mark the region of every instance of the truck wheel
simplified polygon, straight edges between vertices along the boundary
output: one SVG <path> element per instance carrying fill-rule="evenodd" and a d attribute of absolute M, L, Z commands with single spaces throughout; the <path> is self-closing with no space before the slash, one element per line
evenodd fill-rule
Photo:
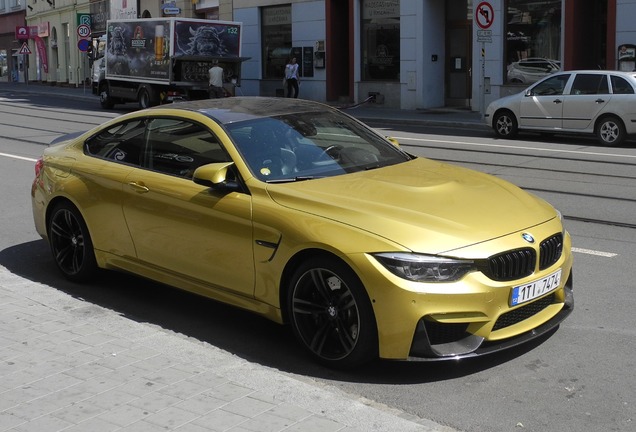
<path fill-rule="evenodd" d="M 114 107 L 114 103 L 112 98 L 110 95 L 109 86 L 105 83 L 100 86 L 99 91 L 100 103 L 102 108 L 107 109 L 111 109 Z"/>
<path fill-rule="evenodd" d="M 140 109 L 144 109 L 149 108 L 158 104 L 158 101 L 156 101 L 155 93 L 153 89 L 148 87 L 142 87 L 139 92 L 138 100 Z"/>

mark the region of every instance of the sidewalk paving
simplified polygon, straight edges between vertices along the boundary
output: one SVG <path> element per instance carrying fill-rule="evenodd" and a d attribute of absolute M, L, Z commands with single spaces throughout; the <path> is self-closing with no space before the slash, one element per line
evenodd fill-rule
<path fill-rule="evenodd" d="M 70 295 L 50 286 L 24 278 L 0 265 L 0 431 L 23 432 L 100 432 L 115 431 L 146 432 L 165 431 L 194 432 L 217 431 L 248 432 L 453 432 L 453 429 L 362 398 L 356 398 L 334 387 L 303 376 L 302 381 L 287 373 L 248 361 L 203 341 L 148 323 L 134 321 L 112 310 Z M 0 83 L 0 90 L 48 92 L 70 97 L 96 97 L 82 89 Z"/>
<path fill-rule="evenodd" d="M 292 432 L 453 432 L 451 428 L 361 399 L 355 399 L 335 388 L 307 379 L 300 381 L 277 370 L 247 361 L 209 344 L 151 324 L 133 321 L 113 311 L 72 296 L 46 285 L 25 279 L 0 266 L 0 431 L 25 432 L 87 432 L 118 431 L 151 432 L 166 430 L 184 432 L 224 431 Z"/>

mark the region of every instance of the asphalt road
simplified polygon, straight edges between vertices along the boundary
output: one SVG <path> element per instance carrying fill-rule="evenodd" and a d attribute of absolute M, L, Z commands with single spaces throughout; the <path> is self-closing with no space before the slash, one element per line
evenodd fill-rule
<path fill-rule="evenodd" d="M 575 311 L 557 331 L 530 345 L 498 355 L 470 361 L 430 363 L 377 362 L 352 374 L 327 370 L 308 361 L 286 330 L 255 316 L 134 277 L 112 273 L 89 289 L 64 282 L 56 273 L 47 248 L 32 226 L 29 193 L 34 161 L 48 142 L 63 133 L 84 130 L 124 111 L 104 112 L 96 102 L 41 98 L 0 99 L 0 199 L 3 204 L 0 216 L 0 260 L 6 268 L 139 321 L 155 323 L 184 337 L 208 342 L 248 361 L 266 365 L 312 384 L 324 383 L 368 401 L 469 432 L 530 431 L 636 431 L 636 334 L 633 312 L 636 307 L 634 288 L 636 245 L 636 148 L 631 141 L 626 147 L 614 149 L 597 147 L 594 140 L 558 136 L 545 142 L 538 136 L 526 135 L 515 141 L 494 140 L 489 132 L 412 126 L 390 126 L 374 123 L 413 153 L 466 166 L 505 178 L 546 199 L 562 211 L 575 248 Z"/>

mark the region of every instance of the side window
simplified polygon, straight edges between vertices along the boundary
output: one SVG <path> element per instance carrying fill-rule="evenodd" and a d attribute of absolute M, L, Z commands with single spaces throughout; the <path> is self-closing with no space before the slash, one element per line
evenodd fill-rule
<path fill-rule="evenodd" d="M 586 95 L 605 94 L 609 94 L 609 88 L 606 74 L 581 74 L 576 75 L 572 88 L 570 93 L 574 95 Z"/>
<path fill-rule="evenodd" d="M 195 169 L 202 165 L 217 162 L 230 162 L 230 158 L 216 137 L 209 130 L 198 124 L 178 119 L 164 118 L 152 119 L 148 124 L 146 139 L 146 149 L 143 159 L 143 166 L 149 169 L 171 175 L 187 178 L 191 178 Z"/>
<path fill-rule="evenodd" d="M 143 120 L 136 120 L 132 121 L 120 123 L 88 139 L 84 145 L 84 151 L 87 155 L 137 166 L 141 165 L 141 156 L 143 152 L 145 124 Z"/>
<path fill-rule="evenodd" d="M 568 81 L 570 74 L 564 74 L 562 75 L 554 76 L 547 79 L 539 83 L 534 87 L 532 89 L 532 95 L 545 96 L 561 95 Z"/>
<path fill-rule="evenodd" d="M 634 94 L 634 89 L 627 80 L 622 77 L 611 75 L 612 90 L 614 94 Z"/>

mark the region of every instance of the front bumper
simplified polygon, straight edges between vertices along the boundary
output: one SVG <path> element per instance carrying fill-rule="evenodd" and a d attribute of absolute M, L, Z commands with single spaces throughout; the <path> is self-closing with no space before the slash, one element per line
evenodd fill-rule
<path fill-rule="evenodd" d="M 482 337 L 467 333 L 468 324 L 448 324 L 436 323 L 423 318 L 418 322 L 408 361 L 428 361 L 451 360 L 482 356 L 511 348 L 523 344 L 541 336 L 555 329 L 574 309 L 573 284 L 573 277 L 571 273 L 564 287 L 565 298 L 560 311 L 549 320 L 529 331 L 514 337 L 498 341 L 488 342 Z M 554 304 L 556 300 L 554 293 L 501 315 L 493 327 L 501 329 L 518 323 L 533 316 Z"/>
<path fill-rule="evenodd" d="M 380 358 L 396 360 L 440 360 L 478 356 L 512 347 L 539 336 L 558 326 L 572 312 L 573 300 L 571 237 L 564 231 L 562 239 L 562 252 L 542 263 L 541 257 L 550 257 L 550 248 L 544 249 L 542 245 L 554 245 L 551 241 L 562 229 L 560 221 L 556 218 L 528 229 L 537 241 L 531 245 L 525 244 L 536 251 L 537 261 L 528 265 L 534 269 L 526 276 L 512 279 L 477 271 L 468 274 L 458 281 L 446 283 L 422 283 L 406 281 L 391 273 L 372 257 L 353 263 L 359 268 L 362 282 L 369 294 L 374 310 L 377 326 Z M 502 251 L 515 251 L 524 244 L 521 231 L 455 251 L 452 257 L 478 260 L 484 257 L 499 257 Z M 511 307 L 511 298 L 514 287 L 539 281 L 559 270 L 562 276 L 559 287 L 526 303 Z"/>

